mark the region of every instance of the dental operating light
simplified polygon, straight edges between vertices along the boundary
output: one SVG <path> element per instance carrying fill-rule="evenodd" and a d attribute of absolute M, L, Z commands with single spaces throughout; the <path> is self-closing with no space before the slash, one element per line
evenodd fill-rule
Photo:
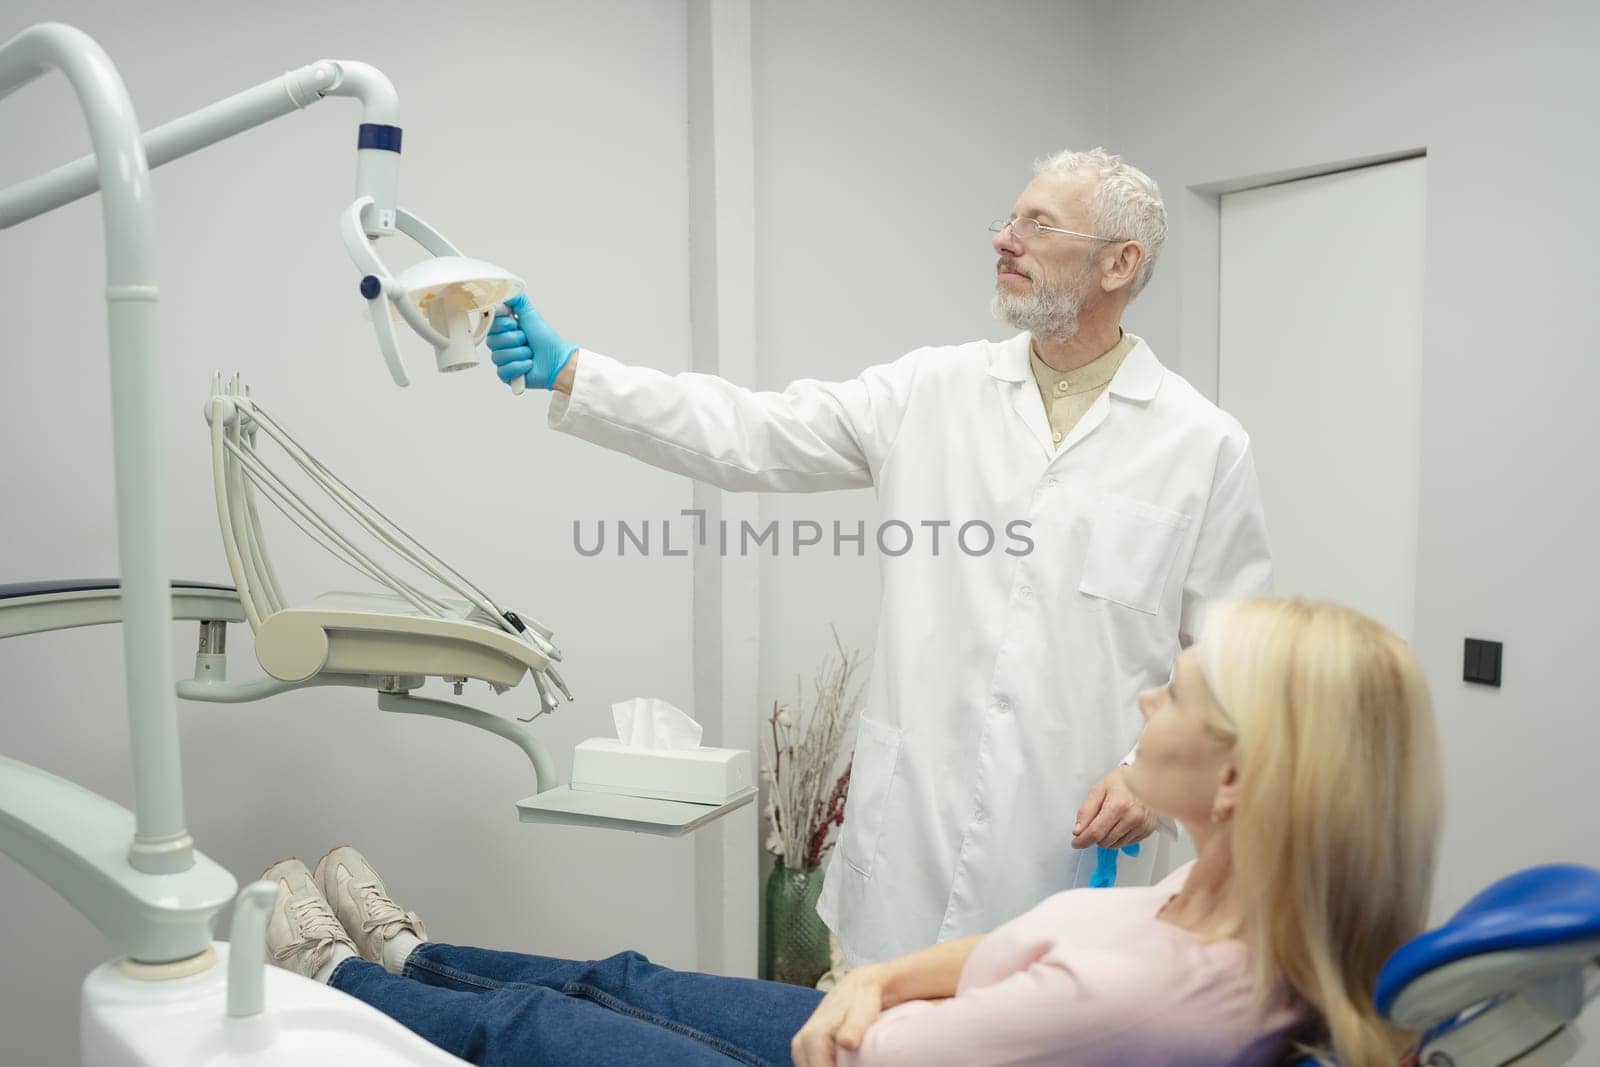
<path fill-rule="evenodd" d="M 382 305 L 386 300 L 404 321 L 435 350 L 437 366 L 442 373 L 459 370 L 478 364 L 474 350 L 488 332 L 495 307 L 524 289 L 523 279 L 488 262 L 463 256 L 443 235 L 404 209 L 394 209 L 395 229 L 411 238 L 433 255 L 395 275 L 385 266 L 363 221 L 372 208 L 370 199 L 362 196 L 343 214 L 341 236 L 362 277 L 359 292 L 369 303 L 379 347 L 396 385 L 406 386 L 409 380 L 400 354 L 392 317 Z"/>
<path fill-rule="evenodd" d="M 356 61 L 324 59 L 311 63 L 143 133 L 140 139 L 149 168 L 160 166 L 329 97 L 353 97 L 364 108 L 357 134 L 356 200 L 340 219 L 341 236 L 360 273 L 359 292 L 368 301 L 380 350 L 396 385 L 409 384 L 391 317 L 378 304 L 385 299 L 414 332 L 434 348 L 440 371 L 460 370 L 478 362 L 472 351 L 487 333 L 495 305 L 523 290 L 523 280 L 497 266 L 465 257 L 442 234 L 397 204 L 399 161 L 402 141 L 398 96 L 388 78 L 375 67 Z M 102 187 L 95 156 L 91 154 L 0 190 L 0 229 L 7 228 L 94 193 Z M 412 238 L 434 257 L 395 275 L 385 267 L 372 242 L 398 232 Z"/>
<path fill-rule="evenodd" d="M 446 339 L 446 346 L 435 345 L 439 370 L 444 373 L 478 365 L 474 350 L 486 334 L 494 308 L 523 289 L 522 280 L 485 261 L 464 257 L 433 257 L 406 269 L 396 280 L 422 311 L 431 327 Z M 475 325 L 470 321 L 473 314 L 479 315 Z"/>

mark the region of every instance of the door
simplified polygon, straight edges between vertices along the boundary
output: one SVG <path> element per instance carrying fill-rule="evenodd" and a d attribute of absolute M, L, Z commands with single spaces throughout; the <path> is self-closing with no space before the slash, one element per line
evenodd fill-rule
<path fill-rule="evenodd" d="M 1419 492 L 1425 158 L 1418 158 L 1226 194 L 1221 205 L 1219 404 L 1241 421 L 1252 439 L 1279 592 L 1334 599 L 1367 612 L 1410 641 L 1414 619 Z"/>

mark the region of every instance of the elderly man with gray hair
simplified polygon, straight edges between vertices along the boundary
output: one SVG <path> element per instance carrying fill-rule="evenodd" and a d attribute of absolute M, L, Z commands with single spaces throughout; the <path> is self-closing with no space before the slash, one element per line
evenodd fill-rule
<path fill-rule="evenodd" d="M 713 376 L 631 367 L 565 340 L 521 297 L 488 337 L 501 380 L 553 390 L 549 426 L 730 491 L 803 491 L 872 487 L 879 498 L 883 588 L 875 663 L 855 746 L 846 817 L 818 907 L 852 963 L 882 960 L 940 940 L 990 930 L 1059 890 L 1090 884 L 1102 849 L 1118 850 L 1154 834 L 1158 822 L 1128 791 L 1122 779 L 1142 726 L 1136 694 L 1167 680 L 1207 601 L 1267 593 L 1272 572 L 1248 439 L 1241 426 L 1158 361 L 1149 344 L 1121 328 L 1125 308 L 1148 282 L 1166 235 L 1166 213 L 1156 183 L 1118 157 L 1099 149 L 1048 156 L 994 232 L 994 316 L 1021 332 L 1008 339 L 922 348 L 840 383 L 798 380 L 780 392 L 756 392 Z M 1123 880 L 1161 874 L 1166 839 L 1160 835 Z"/>

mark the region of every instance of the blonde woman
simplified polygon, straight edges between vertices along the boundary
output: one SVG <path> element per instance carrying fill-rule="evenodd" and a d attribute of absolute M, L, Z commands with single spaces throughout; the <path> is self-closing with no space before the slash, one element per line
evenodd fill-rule
<path fill-rule="evenodd" d="M 1182 822 L 1196 845 L 1197 859 L 1154 887 L 1060 893 L 986 937 L 946 943 L 905 959 L 850 973 L 796 1037 L 797 1060 L 824 1064 L 831 1044 L 860 1051 L 844 1063 L 1273 1063 L 1293 1039 L 1336 1056 L 1347 1067 L 1395 1065 L 1409 1036 L 1394 1031 L 1372 1007 L 1377 974 L 1390 953 L 1424 929 L 1441 811 L 1437 741 L 1425 679 L 1407 645 L 1380 624 L 1338 604 L 1259 598 L 1213 609 L 1197 645 L 1179 656 L 1171 683 L 1140 695 L 1146 723 L 1128 785 L 1149 808 Z M 1070 1061 L 1052 1055 L 1052 1049 L 1072 1049 Z"/>
<path fill-rule="evenodd" d="M 1323 603 L 1263 598 L 1214 609 L 1200 643 L 1179 657 L 1172 682 L 1139 698 L 1147 722 L 1128 782 L 1146 805 L 1185 824 L 1198 858 L 1155 887 L 1074 890 L 1058 894 L 988 935 L 964 938 L 849 972 L 827 996 L 795 987 L 672 971 L 630 954 L 587 964 L 431 943 L 414 914 L 400 910 L 359 852 L 335 849 L 313 875 L 293 860 L 268 870 L 286 886 L 268 934 L 275 960 L 370 1002 L 446 1049 L 480 1064 L 657 1062 L 830 1065 L 1045 1064 L 1271 1064 L 1296 1043 L 1332 1053 L 1347 1067 L 1393 1065 L 1406 1041 L 1373 1011 L 1377 972 L 1391 951 L 1423 929 L 1440 815 L 1437 746 L 1425 683 L 1407 646 L 1381 625 L 1348 609 Z"/>

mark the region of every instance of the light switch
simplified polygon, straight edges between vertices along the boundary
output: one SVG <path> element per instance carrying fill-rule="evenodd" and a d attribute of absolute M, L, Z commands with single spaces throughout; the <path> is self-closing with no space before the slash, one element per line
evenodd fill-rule
<path fill-rule="evenodd" d="M 1465 681 L 1497 687 L 1501 686 L 1502 642 L 1467 638 L 1465 644 L 1463 677 Z"/>

